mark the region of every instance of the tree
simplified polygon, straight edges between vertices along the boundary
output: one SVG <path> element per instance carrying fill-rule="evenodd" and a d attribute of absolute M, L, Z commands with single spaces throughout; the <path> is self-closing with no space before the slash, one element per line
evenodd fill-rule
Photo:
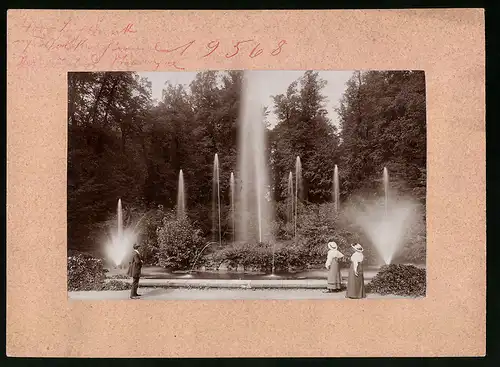
<path fill-rule="evenodd" d="M 68 227 L 69 247 L 86 248 L 94 246 L 95 232 L 99 227 L 98 223 L 107 220 L 115 209 L 118 198 L 131 205 L 142 206 L 141 179 L 144 175 L 144 166 L 137 146 L 140 139 L 142 122 L 147 118 L 150 107 L 150 87 L 134 73 L 109 72 L 105 73 L 70 73 L 68 77 L 68 206 Z"/>
<path fill-rule="evenodd" d="M 363 73 L 357 71 L 349 81 L 338 111 L 341 122 L 342 158 L 341 174 L 342 186 L 342 194 L 345 196 L 364 188 L 381 188 L 382 171 L 384 166 L 388 168 L 393 189 L 402 193 L 410 193 L 425 202 L 426 164 L 426 126 L 425 103 L 425 81 L 423 72 L 411 71 L 370 71 Z"/>
<path fill-rule="evenodd" d="M 300 156 L 303 169 L 303 199 L 312 202 L 324 202 L 331 199 L 333 169 L 339 154 L 338 146 L 339 142 L 336 128 L 328 118 L 324 103 L 327 98 L 320 93 L 327 83 L 320 78 L 318 72 L 308 71 L 303 76 L 288 87 L 286 94 L 274 96 L 274 111 L 278 118 L 278 122 L 271 134 L 272 153 L 271 162 L 275 184 L 274 193 L 275 200 L 282 200 L 286 197 L 289 171 L 294 172 L 296 157 Z"/>

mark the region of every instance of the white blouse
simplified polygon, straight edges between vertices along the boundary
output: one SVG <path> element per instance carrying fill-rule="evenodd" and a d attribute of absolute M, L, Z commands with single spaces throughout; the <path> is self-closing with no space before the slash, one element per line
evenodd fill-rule
<path fill-rule="evenodd" d="M 342 258 L 343 256 L 343 254 L 339 251 L 330 249 L 328 252 L 327 259 L 325 265 L 327 267 L 329 267 L 331 264 L 334 258 Z"/>
<path fill-rule="evenodd" d="M 357 251 L 351 256 L 351 260 L 353 264 L 353 268 L 355 272 L 357 272 L 359 263 L 361 263 L 364 259 L 364 257 L 362 253 Z"/>
<path fill-rule="evenodd" d="M 364 255 L 360 252 L 356 251 L 351 257 L 351 261 L 354 262 L 359 263 L 363 261 L 364 259 Z"/>

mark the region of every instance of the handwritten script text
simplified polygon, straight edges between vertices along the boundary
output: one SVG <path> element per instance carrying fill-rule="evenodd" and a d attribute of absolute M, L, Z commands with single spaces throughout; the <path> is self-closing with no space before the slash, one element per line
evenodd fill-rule
<path fill-rule="evenodd" d="M 169 40 L 167 33 L 157 40 L 151 41 L 150 30 L 142 29 L 136 23 L 128 23 L 111 26 L 101 17 L 89 24 L 71 18 L 61 20 L 59 24 L 49 25 L 26 18 L 16 28 L 15 34 L 9 38 L 16 60 L 16 66 L 20 68 L 38 68 L 65 67 L 73 69 L 134 69 L 141 68 L 149 70 L 169 69 L 184 70 L 197 60 L 208 60 L 216 58 L 220 61 L 242 58 L 254 59 L 263 56 L 277 57 L 287 50 L 288 44 L 286 39 L 259 39 L 258 37 L 241 39 L 186 39 L 180 42 L 178 37 Z"/>

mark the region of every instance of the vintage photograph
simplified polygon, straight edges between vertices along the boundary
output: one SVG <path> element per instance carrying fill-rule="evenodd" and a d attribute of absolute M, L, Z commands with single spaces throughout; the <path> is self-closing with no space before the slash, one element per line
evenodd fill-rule
<path fill-rule="evenodd" d="M 68 72 L 67 271 L 68 297 L 73 300 L 110 300 L 335 299 L 349 302 L 377 298 L 423 298 L 426 292 L 426 74 L 417 70 L 287 71 L 215 70 L 186 72 Z"/>

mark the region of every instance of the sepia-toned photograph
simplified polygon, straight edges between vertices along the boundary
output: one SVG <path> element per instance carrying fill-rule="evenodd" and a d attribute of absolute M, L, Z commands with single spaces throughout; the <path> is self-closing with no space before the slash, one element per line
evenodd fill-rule
<path fill-rule="evenodd" d="M 67 259 L 68 298 L 72 300 L 203 300 L 244 299 L 333 299 L 354 302 L 366 299 L 420 299 L 426 296 L 426 84 L 423 70 L 287 71 L 212 70 L 187 72 L 68 72 Z"/>

